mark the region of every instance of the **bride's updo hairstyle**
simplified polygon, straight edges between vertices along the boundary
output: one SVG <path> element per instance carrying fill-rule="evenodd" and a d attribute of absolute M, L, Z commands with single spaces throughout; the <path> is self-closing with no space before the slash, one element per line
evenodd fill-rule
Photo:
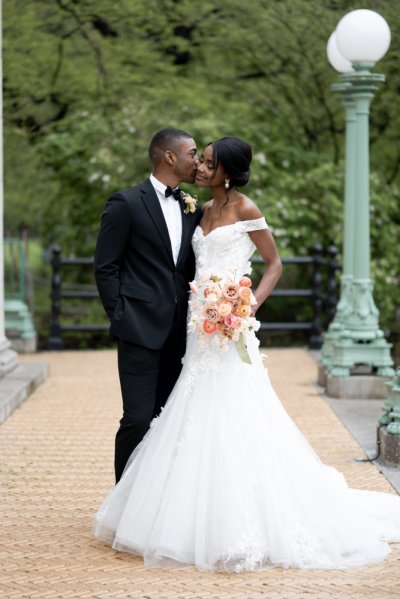
<path fill-rule="evenodd" d="M 241 139 L 236 137 L 224 137 L 211 143 L 213 151 L 213 168 L 216 169 L 220 163 L 229 177 L 229 188 L 236 187 L 242 187 L 248 184 L 250 176 L 250 165 L 252 158 L 252 150 L 250 145 Z"/>

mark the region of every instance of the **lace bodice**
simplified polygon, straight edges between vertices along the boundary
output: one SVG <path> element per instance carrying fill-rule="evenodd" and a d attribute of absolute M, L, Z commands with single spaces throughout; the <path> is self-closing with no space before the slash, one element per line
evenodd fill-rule
<path fill-rule="evenodd" d="M 227 271 L 234 270 L 237 276 L 250 273 L 251 269 L 250 259 L 256 248 L 256 247 L 248 233 L 254 231 L 268 228 L 265 218 L 263 217 L 257 219 L 242 221 L 216 228 L 205 236 L 200 226 L 197 227 L 192 239 L 192 244 L 196 258 L 196 280 L 207 273 L 211 273 L 223 277 L 226 275 Z"/>

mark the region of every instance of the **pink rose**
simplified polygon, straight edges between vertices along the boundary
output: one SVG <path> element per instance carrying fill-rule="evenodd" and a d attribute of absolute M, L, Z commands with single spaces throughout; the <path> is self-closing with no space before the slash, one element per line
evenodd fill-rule
<path fill-rule="evenodd" d="M 235 329 L 236 329 L 240 328 L 242 323 L 241 318 L 238 317 L 231 314 L 225 318 L 225 324 L 229 327 Z"/>

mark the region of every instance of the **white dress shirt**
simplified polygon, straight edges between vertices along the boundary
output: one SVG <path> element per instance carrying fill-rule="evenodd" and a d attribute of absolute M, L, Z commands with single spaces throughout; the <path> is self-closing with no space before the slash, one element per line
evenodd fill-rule
<path fill-rule="evenodd" d="M 162 183 L 151 174 L 150 177 L 150 181 L 156 192 L 166 223 L 171 243 L 172 251 L 174 262 L 176 265 L 180 249 L 182 233 L 182 215 L 181 208 L 178 201 L 174 199 L 172 195 L 167 198 L 165 196 L 165 191 L 167 186 Z"/>

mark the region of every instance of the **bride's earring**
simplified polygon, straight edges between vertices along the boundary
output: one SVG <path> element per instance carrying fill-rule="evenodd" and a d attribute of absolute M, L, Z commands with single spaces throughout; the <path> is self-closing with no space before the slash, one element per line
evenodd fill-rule
<path fill-rule="evenodd" d="M 230 185 L 230 181 L 229 178 L 226 178 L 224 182 L 225 189 L 229 189 Z"/>

